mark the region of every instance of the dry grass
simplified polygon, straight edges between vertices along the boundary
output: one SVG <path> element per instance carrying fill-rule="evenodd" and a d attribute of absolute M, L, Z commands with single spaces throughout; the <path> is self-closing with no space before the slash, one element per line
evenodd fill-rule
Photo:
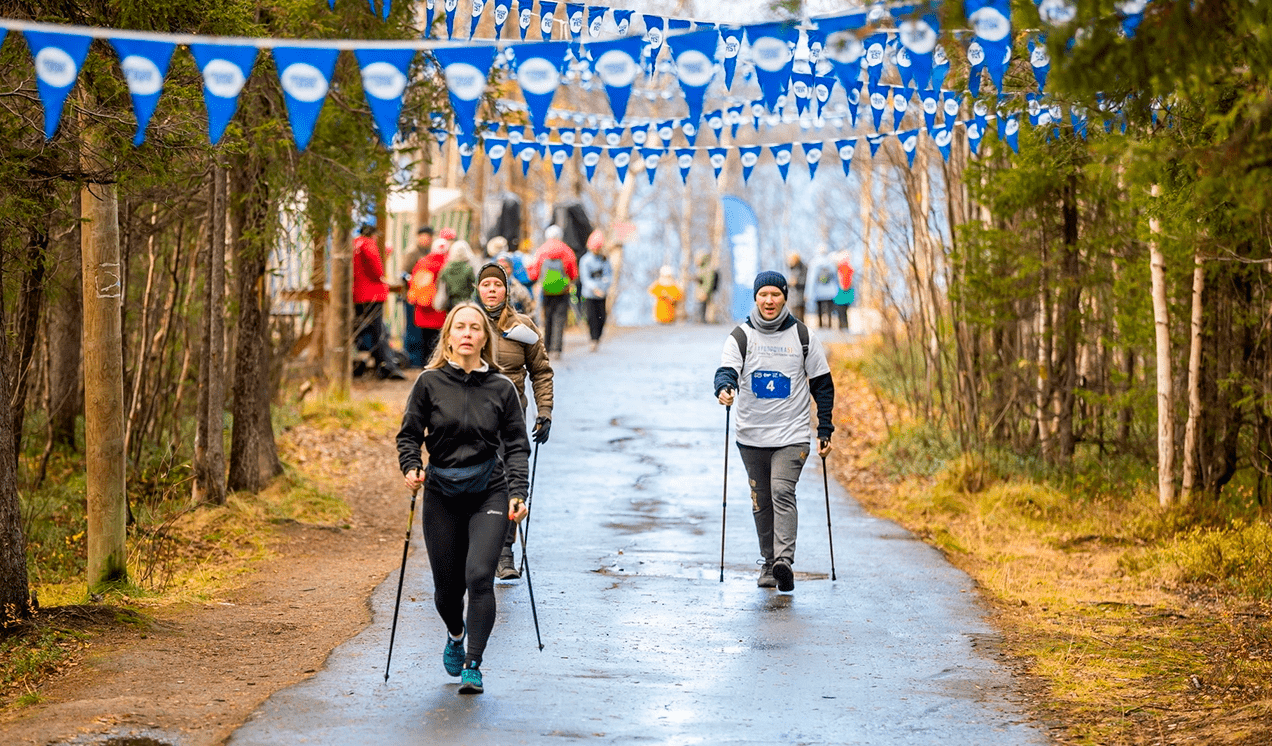
<path fill-rule="evenodd" d="M 1272 744 L 1272 610 L 1265 587 L 1272 541 L 1266 522 L 1183 532 L 1169 530 L 1152 494 L 1132 489 L 1061 489 L 1020 478 L 1004 477 L 985 458 L 966 456 L 943 460 L 933 476 L 897 479 L 888 461 L 889 430 L 898 435 L 907 421 L 900 408 L 879 396 L 852 364 L 864 354 L 861 348 L 834 348 L 837 396 L 837 453 L 848 455 L 833 466 L 852 494 L 872 512 L 894 519 L 933 545 L 980 584 L 1039 718 L 1056 724 L 1059 742 L 1097 744 Z"/>

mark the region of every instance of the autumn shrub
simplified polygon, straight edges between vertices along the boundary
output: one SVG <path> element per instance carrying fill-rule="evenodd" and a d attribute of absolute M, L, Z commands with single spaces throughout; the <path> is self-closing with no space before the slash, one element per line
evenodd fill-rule
<path fill-rule="evenodd" d="M 1169 582 L 1212 586 L 1217 589 L 1263 599 L 1272 599 L 1272 526 L 1265 522 L 1237 519 L 1225 527 L 1200 526 L 1180 533 L 1148 551 L 1129 557 L 1125 565 L 1128 569 L 1144 572 L 1155 572 Z"/>

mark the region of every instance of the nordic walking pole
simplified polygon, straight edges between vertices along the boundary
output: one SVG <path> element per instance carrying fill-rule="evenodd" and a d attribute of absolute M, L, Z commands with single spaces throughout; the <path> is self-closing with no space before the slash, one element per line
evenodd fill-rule
<path fill-rule="evenodd" d="M 530 571 L 526 554 L 526 540 L 525 531 L 520 531 L 520 539 L 523 553 L 522 556 L 522 563 L 528 589 L 537 641 L 539 650 L 542 652 L 544 648 L 541 637 L 533 591 Z"/>
<path fill-rule="evenodd" d="M 830 549 L 831 567 L 831 580 L 835 581 L 836 577 L 834 561 L 833 542 L 833 532 L 831 528 L 830 503 L 829 497 L 828 478 L 826 462 L 826 457 L 822 455 L 823 479 L 825 489 L 827 517 L 828 536 Z"/>
<path fill-rule="evenodd" d="M 527 512 L 530 507 L 530 501 L 533 497 L 535 476 L 537 471 L 537 456 L 539 444 L 536 442 L 534 446 L 529 486 L 526 502 Z M 523 553 L 520 568 L 523 574 L 527 574 L 527 568 L 525 556 L 525 539 L 528 532 L 529 514 L 517 529 L 517 531 L 521 538 Z"/>
<path fill-rule="evenodd" d="M 722 509 L 721 550 L 720 571 L 719 582 L 723 583 L 724 579 L 725 531 L 725 526 L 727 518 L 727 490 L 728 458 L 729 454 L 728 441 L 730 429 L 730 423 L 731 405 L 726 405 L 726 420 L 724 466 Z"/>
<path fill-rule="evenodd" d="M 404 580 L 406 561 L 409 549 L 409 542 L 413 526 L 418 488 L 412 491 L 407 529 L 405 538 L 403 554 L 395 603 L 388 654 L 388 659 L 386 660 L 385 681 L 389 679 L 389 669 L 390 665 L 402 590 Z"/>

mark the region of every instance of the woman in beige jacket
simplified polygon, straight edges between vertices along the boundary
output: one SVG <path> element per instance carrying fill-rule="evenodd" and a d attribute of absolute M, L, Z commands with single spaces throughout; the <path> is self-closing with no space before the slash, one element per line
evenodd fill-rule
<path fill-rule="evenodd" d="M 529 317 L 516 312 L 508 302 L 509 277 L 505 269 L 497 262 L 489 262 L 482 267 L 478 275 L 476 292 L 479 302 L 496 329 L 495 363 L 499 371 L 511 379 L 520 397 L 524 409 L 528 404 L 525 382 L 528 375 L 534 394 L 536 417 L 532 435 L 536 445 L 547 442 L 550 429 L 553 400 L 553 372 L 540 331 Z M 516 534 L 517 523 L 510 521 L 495 576 L 504 580 L 517 580 L 521 575 L 513 560 L 512 549 Z"/>

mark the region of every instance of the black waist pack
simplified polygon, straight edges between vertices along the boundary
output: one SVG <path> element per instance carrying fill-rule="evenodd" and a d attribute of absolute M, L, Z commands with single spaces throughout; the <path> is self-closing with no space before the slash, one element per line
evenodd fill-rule
<path fill-rule="evenodd" d="M 443 498 L 450 498 L 481 493 L 486 491 L 498 457 L 493 457 L 486 461 L 472 466 L 449 468 L 438 467 L 430 464 L 427 468 L 427 490 Z"/>

